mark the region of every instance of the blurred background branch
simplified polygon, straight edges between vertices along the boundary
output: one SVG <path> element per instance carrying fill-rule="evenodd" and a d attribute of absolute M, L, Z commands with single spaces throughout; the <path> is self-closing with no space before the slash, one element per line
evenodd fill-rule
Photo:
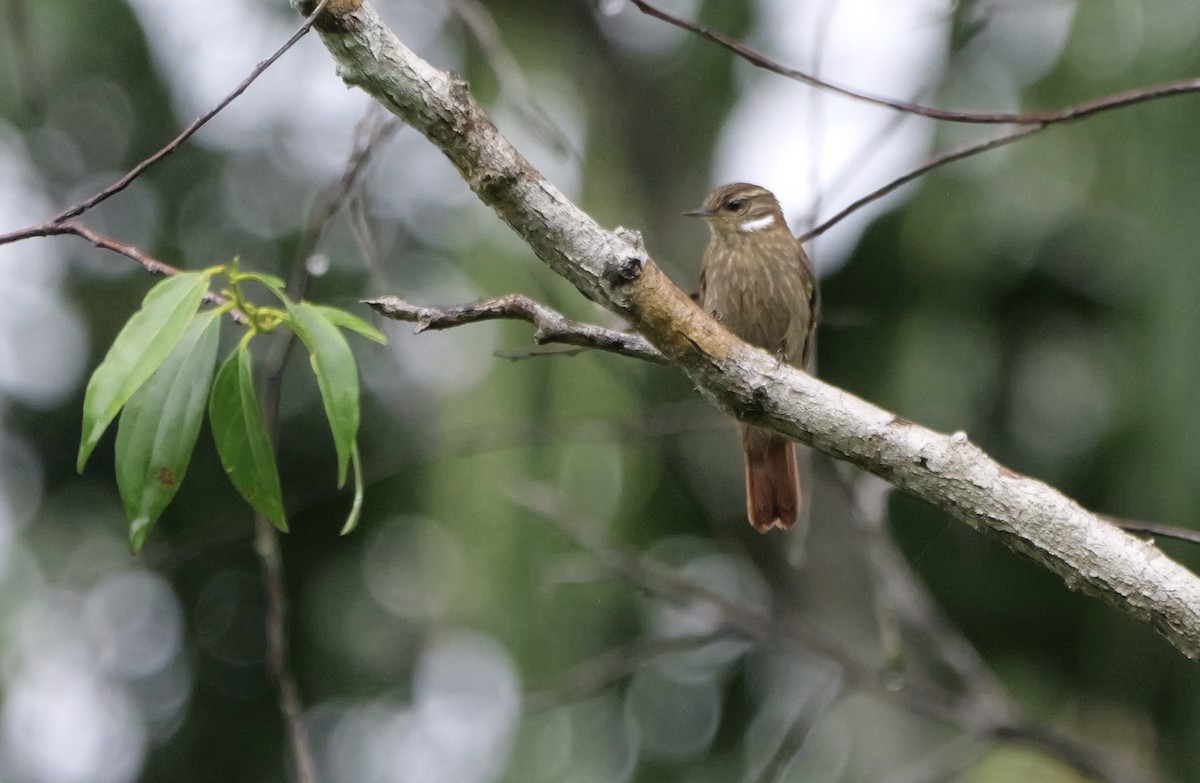
<path fill-rule="evenodd" d="M 278 691 L 279 710 L 285 723 L 291 770 L 296 783 L 316 783 L 318 778 L 301 697 L 290 659 L 289 603 L 283 557 L 278 533 L 271 521 L 259 513 L 254 513 L 254 547 L 260 560 L 267 606 L 265 626 L 269 666 Z M 328 223 L 347 205 L 358 189 L 361 177 L 372 156 L 399 127 L 393 122 L 383 121 L 375 111 L 368 111 L 358 125 L 353 146 L 342 173 L 313 204 L 294 260 L 286 294 L 294 301 L 304 300 L 313 271 L 312 255 Z M 264 417 L 277 449 L 284 367 L 296 343 L 295 335 L 286 331 L 274 343 L 264 371 Z"/>
<path fill-rule="evenodd" d="M 648 663 L 647 659 L 723 642 L 732 629 L 796 658 L 814 654 L 834 662 L 850 686 L 894 702 L 916 715 L 946 722 L 971 737 L 986 742 L 1014 742 L 1032 745 L 1063 761 L 1085 776 L 1114 783 L 1147 783 L 1156 777 L 1108 758 L 1102 750 L 1030 722 L 979 661 L 977 653 L 946 622 L 932 605 L 923 607 L 915 623 L 911 612 L 905 619 L 906 629 L 916 635 L 935 628 L 936 637 L 923 639 L 922 660 L 929 656 L 955 667 L 961 678 L 955 689 L 921 676 L 917 660 L 898 669 L 877 669 L 858 659 L 828 632 L 802 619 L 788 598 L 799 586 L 793 578 L 775 586 L 776 606 L 767 618 L 643 555 L 623 551 L 594 533 L 598 525 L 571 512 L 552 489 L 528 484 L 512 492 L 512 499 L 560 528 L 602 564 L 652 594 L 657 595 L 698 616 L 696 623 L 715 625 L 708 635 L 665 639 L 657 647 L 643 643 L 578 667 L 565 691 L 579 696 L 619 673 L 629 674 Z M 830 704 L 842 697 L 836 679 L 830 677 L 814 712 L 800 711 L 763 765 L 759 780 L 780 780 L 804 744 L 811 725 Z M 879 539 L 864 557 L 868 570 L 910 596 L 919 590 L 907 568 L 896 561 L 880 569 L 881 553 L 892 545 Z M 716 611 L 720 620 L 703 619 L 707 608 Z M 545 704 L 545 695 L 535 703 Z"/>

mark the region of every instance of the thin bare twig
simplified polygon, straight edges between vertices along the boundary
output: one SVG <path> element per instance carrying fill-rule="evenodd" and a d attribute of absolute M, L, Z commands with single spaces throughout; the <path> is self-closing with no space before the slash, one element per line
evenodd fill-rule
<path fill-rule="evenodd" d="M 167 144 L 129 170 L 113 183 L 84 200 L 60 212 L 40 224 L 0 235 L 0 245 L 38 236 L 47 236 L 47 228 L 61 225 L 77 217 L 125 189 L 148 169 L 175 151 L 201 128 L 239 96 L 267 69 L 307 33 L 330 0 L 321 0 L 292 36 L 267 59 L 259 63 L 241 83 L 215 106 L 198 118 Z"/>
<path fill-rule="evenodd" d="M 84 239 L 95 247 L 113 252 L 133 261 L 141 266 L 148 272 L 155 275 L 172 276 L 181 273 L 178 268 L 149 256 L 132 245 L 126 244 L 94 231 L 81 224 L 73 222 L 39 226 L 31 232 L 30 238 L 66 235 L 77 236 Z M 224 304 L 224 299 L 214 294 L 209 295 Z"/>
<path fill-rule="evenodd" d="M 831 179 L 832 184 L 809 205 L 804 216 L 804 230 L 801 235 L 807 238 L 814 227 L 821 201 L 832 201 L 835 196 L 853 180 L 855 175 L 885 148 L 884 141 L 905 121 L 911 119 L 913 115 L 897 112 L 878 128 L 871 138 L 862 144 L 858 153 L 846 161 L 836 176 Z M 917 97 L 929 94 L 934 88 L 934 83 L 929 83 L 914 92 L 910 101 L 915 101 Z M 846 212 L 837 219 L 842 219 L 850 213 Z M 892 188 L 878 195 L 886 195 Z M 855 207 L 859 208 L 869 201 Z"/>
<path fill-rule="evenodd" d="M 974 124 L 1052 124 L 1081 119 L 1100 112 L 1129 106 L 1156 99 L 1200 91 L 1200 78 L 1185 79 L 1144 88 L 1133 89 L 1053 110 L 1021 113 L 947 110 L 901 100 L 878 96 L 842 86 L 780 63 L 720 32 L 671 14 L 641 0 L 630 0 L 640 11 L 719 45 L 755 66 L 788 78 L 853 99 L 906 113 L 943 121 Z"/>
<path fill-rule="evenodd" d="M 70 221 L 65 223 L 39 227 L 33 237 L 44 237 L 68 235 L 82 238 L 97 248 L 108 250 L 128 258 L 141 266 L 148 272 L 155 275 L 172 276 L 182 273 L 180 269 L 147 255 L 135 247 L 99 233 L 77 222 Z M 215 306 L 225 306 L 229 300 L 221 294 L 211 291 L 205 291 L 204 301 Z M 247 320 L 241 311 L 234 309 L 229 312 L 232 318 L 241 324 Z"/>
<path fill-rule="evenodd" d="M 438 330 L 489 320 L 521 320 L 535 325 L 534 341 L 539 344 L 557 343 L 605 351 L 660 364 L 665 362 L 663 355 L 639 334 L 620 332 L 571 320 L 554 310 L 522 295 L 511 294 L 506 296 L 490 299 L 471 304 L 440 308 L 413 305 L 397 296 L 385 296 L 364 302 L 388 318 L 416 323 L 415 331 Z"/>
<path fill-rule="evenodd" d="M 288 645 L 287 599 L 282 557 L 276 532 L 270 521 L 260 514 L 254 513 L 255 550 L 260 560 L 267 600 L 266 626 L 269 667 L 278 689 L 278 705 L 285 724 L 295 783 L 316 783 L 317 779 L 298 687 L 289 664 Z M 277 412 L 272 416 L 277 423 Z"/>
<path fill-rule="evenodd" d="M 201 128 L 240 95 L 268 68 L 309 31 L 330 0 L 321 0 L 292 36 L 267 59 L 259 63 L 241 83 L 215 106 L 196 120 L 167 144 L 129 170 L 116 181 L 83 201 L 34 226 L 30 226 L 0 235 L 0 245 L 40 237 L 69 235 L 80 237 L 96 247 L 117 253 L 137 263 L 154 275 L 176 275 L 182 270 L 153 258 L 132 246 L 94 231 L 74 219 L 125 189 L 148 169 L 175 151 Z M 228 302 L 222 295 L 206 291 L 205 301 L 215 305 L 223 305 Z M 230 314 L 241 323 L 245 318 L 243 314 L 235 310 Z"/>
<path fill-rule="evenodd" d="M 1037 133 L 1053 125 L 1080 120 L 1102 112 L 1123 108 L 1158 99 L 1200 92 L 1200 78 L 1184 79 L 1148 87 L 1132 89 L 1052 110 L 1027 112 L 980 112 L 940 109 L 909 101 L 881 97 L 835 84 L 809 73 L 781 64 L 723 33 L 666 12 L 642 0 L 631 1 L 643 13 L 695 34 L 724 48 L 757 67 L 823 90 L 904 113 L 942 121 L 973 124 L 1005 124 L 1021 126 L 1016 129 L 936 156 L 859 199 L 799 237 L 802 242 L 819 236 L 854 212 L 934 169 L 961 159 L 985 152 Z"/>
<path fill-rule="evenodd" d="M 175 151 L 201 128 L 239 96 L 273 64 L 308 32 L 329 1 L 322 0 L 287 41 L 266 59 L 258 63 L 246 78 L 217 104 L 198 118 L 167 144 L 129 170 L 124 175 L 107 187 L 85 200 L 59 213 L 47 222 L 58 223 L 75 218 L 125 189 L 148 169 Z M 0 236 L 0 245 L 6 241 L 5 236 Z"/>
<path fill-rule="evenodd" d="M 832 216 L 799 237 L 800 241 L 806 241 L 822 234 L 854 212 L 870 203 L 883 197 L 900 187 L 943 165 L 1006 145 L 1039 132 L 1051 126 L 1045 124 L 1023 126 L 1014 130 L 957 148 L 933 157 L 922 164 L 858 199 Z"/>

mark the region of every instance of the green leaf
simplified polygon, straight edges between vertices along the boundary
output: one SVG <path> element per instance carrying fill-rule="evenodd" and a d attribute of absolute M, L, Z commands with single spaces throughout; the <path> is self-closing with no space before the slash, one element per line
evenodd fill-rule
<path fill-rule="evenodd" d="M 253 383 L 251 354 L 243 342 L 225 361 L 217 373 L 209 401 L 209 416 L 220 459 L 233 484 L 250 505 L 284 532 L 288 530 L 283 510 L 281 487 L 272 447 Z"/>
<path fill-rule="evenodd" d="M 351 532 L 356 528 L 360 518 L 364 497 L 364 491 L 360 455 L 356 443 L 351 451 L 351 463 L 354 482 L 354 496 L 351 510 L 339 535 L 345 535 Z"/>
<path fill-rule="evenodd" d="M 246 273 L 242 272 L 237 275 L 238 280 L 249 280 L 258 282 L 268 289 L 281 301 L 286 303 L 288 301 L 285 291 L 286 287 L 286 283 L 279 277 L 263 273 Z"/>
<path fill-rule="evenodd" d="M 348 344 L 335 325 L 315 306 L 303 302 L 289 305 L 288 310 L 292 318 L 290 323 L 296 334 L 309 351 L 311 364 L 316 377 L 333 436 L 338 460 L 338 488 L 344 486 L 351 454 L 355 444 L 360 421 L 358 376 L 356 363 Z"/>
<path fill-rule="evenodd" d="M 129 522 L 130 545 L 134 552 L 139 551 L 150 529 L 171 501 L 183 479 L 198 436 L 213 376 L 218 345 L 220 312 L 210 311 L 194 315 L 181 339 L 157 370 L 126 404 L 120 416 L 116 444 L 116 478 Z"/>
<path fill-rule="evenodd" d="M 105 357 L 90 378 L 85 394 L 82 433 L 76 469 L 81 472 L 94 447 L 120 409 L 162 363 L 182 336 L 191 318 L 198 310 L 208 286 L 210 272 L 176 274 L 155 285 L 147 294 L 140 308 L 121 329 Z"/>
<path fill-rule="evenodd" d="M 309 305 L 327 320 L 338 326 L 355 332 L 362 336 L 381 344 L 386 344 L 386 337 L 381 332 L 364 320 L 342 309 L 319 305 Z"/>

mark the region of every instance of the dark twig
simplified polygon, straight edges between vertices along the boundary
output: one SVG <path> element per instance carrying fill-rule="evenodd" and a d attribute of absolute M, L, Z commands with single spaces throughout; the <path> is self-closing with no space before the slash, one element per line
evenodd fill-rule
<path fill-rule="evenodd" d="M 588 349 L 582 347 L 557 346 L 553 347 L 536 347 L 528 350 L 512 352 L 494 351 L 493 357 L 515 363 L 530 359 L 543 358 L 547 356 L 574 356 L 586 353 Z"/>
<path fill-rule="evenodd" d="M 293 35 L 267 59 L 259 63 L 243 81 L 214 107 L 199 117 L 166 145 L 130 169 L 113 183 L 81 202 L 64 210 L 38 225 L 0 235 L 0 245 L 38 236 L 48 236 L 47 229 L 65 224 L 125 189 L 148 169 L 175 151 L 214 117 L 239 96 L 268 68 L 310 30 L 319 15 L 330 0 L 321 0 Z"/>
<path fill-rule="evenodd" d="M 278 688 L 278 704 L 287 732 L 290 758 L 296 783 L 316 783 L 317 778 L 298 688 L 289 664 L 288 645 L 287 600 L 282 558 L 277 534 L 270 521 L 260 514 L 255 513 L 255 550 L 260 559 L 267 600 L 266 628 L 268 647 L 268 660 L 272 676 Z M 277 422 L 277 404 L 273 417 Z"/>
<path fill-rule="evenodd" d="M 308 32 L 329 1 L 322 0 L 288 40 L 266 59 L 257 64 L 246 78 L 217 104 L 198 118 L 165 146 L 133 167 L 115 182 L 82 202 L 65 210 L 52 218 L 50 222 L 59 223 L 76 217 L 122 191 L 152 166 L 175 151 L 201 128 L 239 96 L 273 64 Z M 0 237 L 1 245 L 4 237 Z"/>
<path fill-rule="evenodd" d="M 148 272 L 155 275 L 170 276 L 179 274 L 181 270 L 147 255 L 132 245 L 123 243 L 94 231 L 81 224 L 73 222 L 52 224 L 32 228 L 29 238 L 68 235 L 76 236 L 84 239 L 95 247 L 116 253 L 139 264 Z"/>
<path fill-rule="evenodd" d="M 858 153 L 846 161 L 839 172 L 831 180 L 831 184 L 807 207 L 804 219 L 805 230 L 802 234 L 806 237 L 815 224 L 821 201 L 830 201 L 846 187 L 862 169 L 886 147 L 884 143 L 904 121 L 911 119 L 913 115 L 898 112 L 891 115 L 887 122 L 880 126 L 872 136 L 862 144 Z M 919 96 L 926 95 L 935 88 L 933 84 L 928 84 L 914 92 L 913 101 Z"/>
<path fill-rule="evenodd" d="M 264 514 L 254 513 L 255 551 L 259 555 L 267 600 L 267 614 L 265 622 L 268 645 L 268 655 L 272 676 L 277 685 L 279 709 L 285 723 L 295 783 L 316 783 L 316 773 L 298 686 L 290 664 L 288 626 L 288 602 L 283 561 L 278 532 Z M 277 444 L 283 370 L 295 340 L 290 332 L 284 331 L 265 360 L 264 418 L 271 434 L 272 443 Z M 306 234 L 302 238 L 288 286 L 288 296 L 294 300 L 301 299 L 308 282 L 307 257 L 318 242 L 326 221 L 338 210 L 314 207 Z"/>
<path fill-rule="evenodd" d="M 38 237 L 69 235 L 80 237 L 96 247 L 117 253 L 137 263 L 152 274 L 165 275 L 179 274 L 179 269 L 149 256 L 132 246 L 98 233 L 75 221 L 78 216 L 127 188 L 131 183 L 152 166 L 175 151 L 202 127 L 240 95 L 269 67 L 307 33 L 330 0 L 321 0 L 293 35 L 267 59 L 259 63 L 243 81 L 214 107 L 196 120 L 166 145 L 128 171 L 113 183 L 85 200 L 38 224 L 0 235 L 0 245 Z M 207 292 L 204 299 L 211 304 L 224 305 L 228 301 L 219 294 Z M 231 314 L 237 321 L 244 321 L 244 315 L 235 310 Z"/>
<path fill-rule="evenodd" d="M 668 13 L 642 0 L 631 1 L 643 13 L 700 36 L 727 49 L 754 66 L 803 83 L 857 100 L 911 114 L 944 121 L 977 124 L 1052 124 L 1081 119 L 1100 112 L 1125 107 L 1160 98 L 1200 91 L 1200 78 L 1187 79 L 1150 87 L 1129 90 L 1055 110 L 1021 113 L 945 110 L 910 102 L 877 96 L 835 84 L 777 62 L 720 32 Z"/>
<path fill-rule="evenodd" d="M 957 148 L 931 158 L 919 166 L 903 174 L 877 189 L 863 196 L 799 237 L 800 241 L 806 241 L 822 234 L 860 208 L 887 195 L 898 188 L 943 165 L 1009 144 L 1018 140 L 1035 134 L 1051 126 L 1044 124 L 1026 125 L 1014 130 Z"/>
<path fill-rule="evenodd" d="M 937 156 L 857 200 L 833 216 L 800 236 L 801 242 L 817 237 L 852 213 L 937 167 L 996 148 L 1037 133 L 1052 125 L 1080 120 L 1102 112 L 1123 108 L 1158 99 L 1200 92 L 1200 78 L 1191 78 L 1148 87 L 1128 90 L 1052 110 L 1016 113 L 1006 112 L 978 112 L 940 109 L 912 102 L 882 97 L 844 87 L 782 64 L 717 31 L 666 12 L 642 0 L 631 0 L 640 11 L 719 45 L 755 66 L 776 74 L 837 94 L 904 113 L 942 121 L 975 124 L 1007 124 L 1021 126 L 1004 134 L 977 142 Z"/>
<path fill-rule="evenodd" d="M 364 302 L 388 318 L 416 323 L 416 333 L 428 330 L 439 330 L 487 320 L 522 320 L 535 325 L 534 341 L 539 344 L 556 343 L 600 350 L 656 363 L 665 363 L 662 354 L 640 335 L 608 329 L 571 320 L 556 311 L 522 295 L 512 294 L 490 299 L 471 304 L 440 308 L 414 305 L 396 296 L 385 296 Z"/>
<path fill-rule="evenodd" d="M 108 250 L 128 258 L 141 266 L 148 272 L 155 275 L 170 276 L 180 274 L 180 269 L 147 255 L 135 247 L 94 231 L 83 225 L 72 221 L 60 224 L 39 226 L 30 234 L 30 238 L 68 235 L 82 238 L 97 248 Z M 220 294 L 208 290 L 204 297 L 204 301 L 215 306 L 223 306 L 228 304 L 228 299 Z M 230 311 L 230 315 L 238 322 L 245 322 L 244 314 L 235 309 Z"/>

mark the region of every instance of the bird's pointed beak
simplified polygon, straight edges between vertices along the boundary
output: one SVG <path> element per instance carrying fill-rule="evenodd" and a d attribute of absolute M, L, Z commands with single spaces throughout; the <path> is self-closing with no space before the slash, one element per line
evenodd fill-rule
<path fill-rule="evenodd" d="M 714 216 L 715 213 L 707 209 L 702 208 L 688 211 L 682 213 L 682 216 L 706 218 Z"/>

